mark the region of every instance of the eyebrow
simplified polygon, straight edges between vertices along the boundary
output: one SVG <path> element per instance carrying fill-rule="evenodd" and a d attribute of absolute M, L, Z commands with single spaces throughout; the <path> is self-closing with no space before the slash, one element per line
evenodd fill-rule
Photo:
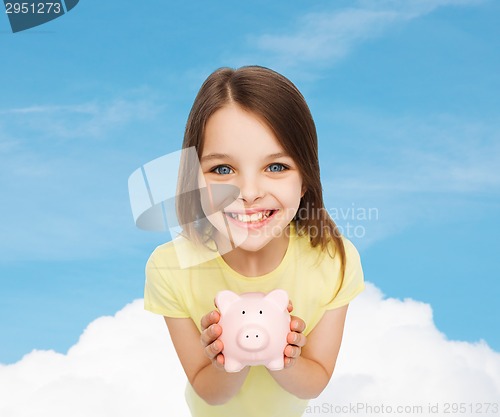
<path fill-rule="evenodd" d="M 230 155 L 226 154 L 216 153 L 212 153 L 207 155 L 206 155 L 201 158 L 200 162 L 217 159 L 233 159 Z M 277 153 L 271 154 L 266 157 L 266 159 L 271 159 L 283 157 L 289 157 L 288 153 L 283 152 L 279 152 Z"/>

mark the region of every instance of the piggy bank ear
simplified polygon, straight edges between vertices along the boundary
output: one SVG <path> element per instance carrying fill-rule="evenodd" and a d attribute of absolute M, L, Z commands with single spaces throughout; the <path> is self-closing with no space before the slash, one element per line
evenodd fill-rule
<path fill-rule="evenodd" d="M 282 289 L 277 289 L 268 293 L 265 297 L 266 300 L 268 300 L 277 306 L 280 310 L 287 309 L 288 303 L 289 303 L 289 299 L 288 295 L 286 291 Z"/>
<path fill-rule="evenodd" d="M 227 311 L 231 304 L 233 303 L 240 298 L 237 294 L 229 290 L 223 290 L 218 293 L 215 298 L 215 303 L 217 307 L 221 312 L 223 314 Z"/>

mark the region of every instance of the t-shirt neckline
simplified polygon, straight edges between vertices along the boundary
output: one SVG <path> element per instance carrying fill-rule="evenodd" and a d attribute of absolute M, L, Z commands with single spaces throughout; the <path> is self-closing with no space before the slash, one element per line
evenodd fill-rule
<path fill-rule="evenodd" d="M 290 232 L 288 244 L 285 254 L 279 265 L 273 270 L 267 273 L 262 275 L 249 277 L 242 274 L 234 270 L 223 258 L 220 254 L 216 257 L 217 262 L 218 262 L 222 269 L 228 272 L 235 277 L 241 280 L 249 282 L 260 282 L 264 280 L 270 279 L 278 275 L 289 263 L 293 253 L 295 245 L 293 244 L 297 237 L 295 227 L 292 221 L 289 228 Z"/>

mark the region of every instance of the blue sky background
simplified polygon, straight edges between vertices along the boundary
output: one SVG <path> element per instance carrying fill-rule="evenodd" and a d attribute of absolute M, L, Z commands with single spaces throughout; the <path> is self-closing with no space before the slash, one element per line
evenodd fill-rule
<path fill-rule="evenodd" d="M 366 277 L 389 297 L 416 299 L 431 304 L 437 327 L 451 339 L 470 341 L 483 340 L 500 352 L 498 257 L 499 252 L 500 164 L 500 58 L 500 3 L 493 0 L 376 0 L 312 2 L 258 1 L 234 4 L 226 1 L 170 3 L 82 2 L 67 15 L 37 28 L 12 35 L 6 16 L 0 17 L 0 190 L 0 363 L 13 363 L 35 348 L 65 352 L 78 338 L 88 323 L 98 317 L 113 314 L 131 300 L 142 297 L 145 261 L 155 246 L 165 241 L 165 235 L 140 231 L 134 226 L 128 200 L 127 177 L 142 164 L 179 148 L 188 112 L 201 83 L 216 67 L 252 64 L 266 65 L 288 76 L 305 95 L 317 123 L 326 208 L 331 211 L 375 209 L 377 214 L 369 219 L 352 218 L 352 212 L 336 219 L 343 228 L 357 227 L 358 236 L 348 235 L 360 250 Z"/>

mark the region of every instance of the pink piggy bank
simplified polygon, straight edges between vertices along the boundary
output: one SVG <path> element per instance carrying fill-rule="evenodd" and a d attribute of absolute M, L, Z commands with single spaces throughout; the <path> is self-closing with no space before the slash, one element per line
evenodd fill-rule
<path fill-rule="evenodd" d="M 216 304 L 221 313 L 221 317 L 218 323 L 222 328 L 222 333 L 219 338 L 223 343 L 224 347 L 222 352 L 225 359 L 225 371 L 230 372 L 238 372 L 247 365 L 264 365 L 271 370 L 280 370 L 284 368 L 284 350 L 287 344 L 287 335 L 290 331 L 290 315 L 287 309 L 289 301 L 287 291 L 280 289 L 276 289 L 267 294 L 256 292 L 244 293 L 240 295 L 228 290 L 220 291 L 215 298 Z"/>

